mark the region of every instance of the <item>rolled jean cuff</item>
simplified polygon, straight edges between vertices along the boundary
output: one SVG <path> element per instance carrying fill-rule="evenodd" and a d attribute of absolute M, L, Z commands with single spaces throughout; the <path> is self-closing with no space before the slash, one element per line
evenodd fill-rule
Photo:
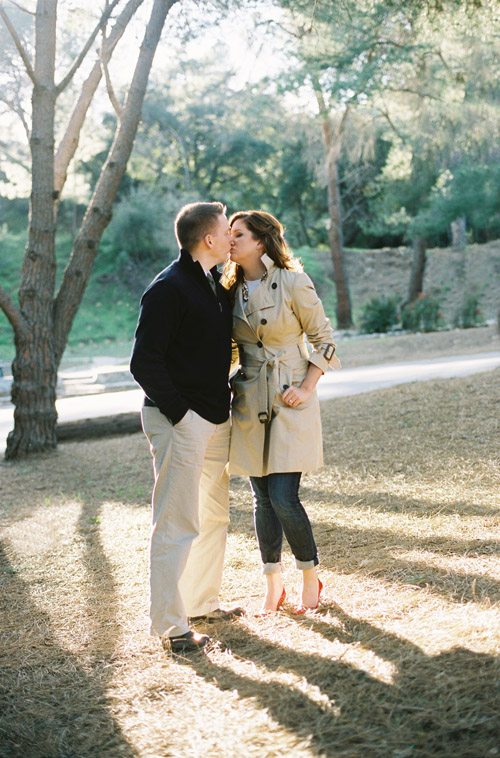
<path fill-rule="evenodd" d="M 311 560 L 307 561 L 301 561 L 296 558 L 295 559 L 296 568 L 299 570 L 308 570 L 312 569 L 319 564 L 319 560 L 316 555 L 315 558 Z"/>
<path fill-rule="evenodd" d="M 282 566 L 281 562 L 277 562 L 279 563 L 264 563 L 263 566 L 263 574 L 268 574 L 277 573 L 281 572 L 282 568 Z"/>

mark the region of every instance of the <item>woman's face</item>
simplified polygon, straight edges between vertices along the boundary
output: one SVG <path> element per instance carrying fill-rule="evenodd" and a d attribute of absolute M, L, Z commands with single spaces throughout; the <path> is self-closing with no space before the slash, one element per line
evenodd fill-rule
<path fill-rule="evenodd" d="M 238 219 L 232 223 L 231 234 L 231 240 L 230 259 L 244 268 L 259 261 L 264 251 L 262 243 L 259 239 L 255 238 L 242 219 Z"/>

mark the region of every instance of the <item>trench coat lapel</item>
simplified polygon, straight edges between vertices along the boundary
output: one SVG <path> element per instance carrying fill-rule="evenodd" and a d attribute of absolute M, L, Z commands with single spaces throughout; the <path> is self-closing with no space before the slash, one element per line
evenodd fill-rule
<path fill-rule="evenodd" d="M 251 326 L 250 322 L 248 317 L 257 311 L 274 307 L 275 303 L 272 297 L 263 283 L 251 294 L 245 309 L 245 304 L 243 300 L 241 287 L 238 287 L 235 298 L 235 302 L 233 308 L 233 316 L 242 320 Z"/>
<path fill-rule="evenodd" d="M 262 310 L 274 307 L 275 303 L 273 298 L 269 292 L 267 279 L 258 286 L 250 296 L 247 305 L 245 312 L 246 316 L 248 317 L 257 310 Z"/>
<path fill-rule="evenodd" d="M 236 289 L 235 302 L 233 308 L 233 316 L 243 320 L 251 326 L 248 317 L 257 311 L 274 307 L 276 305 L 275 300 L 270 292 L 270 280 L 272 277 L 272 271 L 274 264 L 270 257 L 264 254 L 262 260 L 268 272 L 268 276 L 251 294 L 245 308 L 245 304 L 243 300 L 242 289 L 241 285 Z"/>

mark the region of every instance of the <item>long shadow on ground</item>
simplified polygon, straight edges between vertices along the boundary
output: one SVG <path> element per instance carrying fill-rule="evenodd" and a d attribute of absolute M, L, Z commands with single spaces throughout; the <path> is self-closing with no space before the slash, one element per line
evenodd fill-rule
<path fill-rule="evenodd" d="M 194 655 L 187 665 L 221 690 L 236 690 L 241 698 L 250 698 L 276 722 L 303 740 L 309 741 L 311 751 L 318 755 L 355 758 L 407 758 L 475 758 L 495 754 L 500 743 L 499 692 L 500 661 L 494 657 L 459 648 L 434 656 L 427 655 L 412 643 L 349 616 L 337 606 L 332 608 L 331 615 L 298 621 L 331 642 L 361 647 L 392 663 L 395 670 L 393 682 L 386 683 L 345 662 L 336 653 L 336 659 L 295 651 L 267 641 L 241 624 L 218 630 L 221 645 L 233 649 L 239 663 L 243 660 L 260 668 L 266 674 L 294 673 L 298 686 L 246 676 L 218 663 L 215 655 Z M 317 698 L 308 696 L 308 686 L 321 695 Z"/>
<path fill-rule="evenodd" d="M 135 758 L 138 754 L 124 735 L 111 713 L 105 689 L 111 673 L 109 662 L 114 642 L 113 635 L 106 632 L 106 624 L 96 623 L 89 646 L 92 663 L 86 671 L 79 660 L 59 644 L 51 627 L 51 620 L 30 598 L 31 587 L 25 584 L 10 563 L 4 547 L 0 545 L 0 604 L 2 653 L 0 659 L 0 757 L 5 758 L 78 758 L 83 756 Z M 97 597 L 100 591 L 103 602 L 112 602 L 107 616 L 113 616 L 112 588 L 105 562 L 99 569 L 98 580 L 93 569 L 87 570 L 91 586 L 91 597 Z M 93 535 L 87 535 L 87 558 L 94 556 L 96 566 L 103 559 Z M 89 611 L 95 621 L 95 604 L 92 600 Z"/>

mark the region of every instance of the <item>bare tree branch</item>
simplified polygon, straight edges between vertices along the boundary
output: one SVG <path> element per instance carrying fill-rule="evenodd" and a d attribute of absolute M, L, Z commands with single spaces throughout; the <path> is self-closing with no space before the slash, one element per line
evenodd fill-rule
<path fill-rule="evenodd" d="M 68 263 L 63 274 L 59 290 L 54 302 L 54 343 L 58 361 L 62 355 L 71 326 L 87 284 L 102 234 L 111 218 L 112 206 L 131 153 L 140 118 L 143 101 L 154 56 L 168 12 L 178 0 L 154 0 L 153 6 L 123 110 L 122 118 L 118 124 L 113 142 L 83 220 Z"/>
<path fill-rule="evenodd" d="M 26 51 L 23 46 L 21 41 L 5 10 L 3 5 L 0 5 L 0 15 L 13 40 L 17 50 L 23 62 L 27 72 L 32 82 L 36 87 L 37 82 L 34 70 L 29 59 Z"/>
<path fill-rule="evenodd" d="M 9 0 L 9 2 L 23 12 L 24 12 L 30 15 L 35 16 L 35 12 L 31 11 L 23 6 L 19 3 L 14 0 Z"/>
<path fill-rule="evenodd" d="M 15 163 L 20 166 L 28 173 L 31 171 L 30 166 L 26 164 L 20 159 L 15 157 L 10 151 L 9 147 L 4 142 L 0 141 L 0 148 L 11 162 Z"/>
<path fill-rule="evenodd" d="M 56 87 L 57 96 L 66 88 L 87 55 L 99 32 L 107 22 L 114 8 L 122 0 L 113 0 L 103 13 L 99 21 L 82 50 L 67 74 Z"/>
<path fill-rule="evenodd" d="M 407 139 L 403 134 L 396 126 L 392 120 L 388 111 L 387 108 L 382 109 L 380 108 L 378 109 L 381 114 L 387 121 L 389 125 L 396 135 L 401 139 L 403 143 L 406 143 Z"/>
<path fill-rule="evenodd" d="M 100 65 L 105 77 L 106 87 L 110 101 L 117 116 L 119 120 L 122 114 L 123 108 L 118 99 L 115 93 L 111 80 L 107 63 L 103 54 L 104 48 L 104 41 L 100 54 Z"/>
<path fill-rule="evenodd" d="M 81 130 L 89 107 L 102 76 L 101 62 L 97 60 L 81 89 L 80 94 L 74 108 L 64 135 L 59 145 L 55 159 L 55 190 L 59 196 L 65 184 L 68 167 L 78 147 Z M 102 58 L 108 62 L 118 42 L 121 38 L 130 20 L 144 0 L 129 0 L 114 23 L 102 52 Z"/>
<path fill-rule="evenodd" d="M 336 140 L 340 140 L 343 134 L 344 129 L 347 118 L 351 107 L 349 103 L 348 103 L 345 108 L 338 126 L 336 132 Z"/>
<path fill-rule="evenodd" d="M 310 27 L 309 31 L 312 31 L 314 23 L 314 19 L 318 0 L 314 0 L 314 3 L 311 15 Z"/>
<path fill-rule="evenodd" d="M 0 101 L 4 102 L 12 112 L 16 114 L 20 119 L 29 142 L 30 136 L 30 129 L 25 117 L 25 113 L 23 109 L 12 100 L 0 93 Z"/>
<path fill-rule="evenodd" d="M 396 87 L 386 86 L 384 90 L 396 93 L 405 93 L 415 95 L 421 99 L 427 98 L 431 100 L 439 101 L 442 99 L 438 97 L 429 93 L 420 91 L 409 87 Z"/>
<path fill-rule="evenodd" d="M 5 289 L 0 284 L 0 306 L 13 328 L 16 335 L 20 335 L 28 330 L 29 326 L 27 322 L 24 318 L 12 299 Z"/>

